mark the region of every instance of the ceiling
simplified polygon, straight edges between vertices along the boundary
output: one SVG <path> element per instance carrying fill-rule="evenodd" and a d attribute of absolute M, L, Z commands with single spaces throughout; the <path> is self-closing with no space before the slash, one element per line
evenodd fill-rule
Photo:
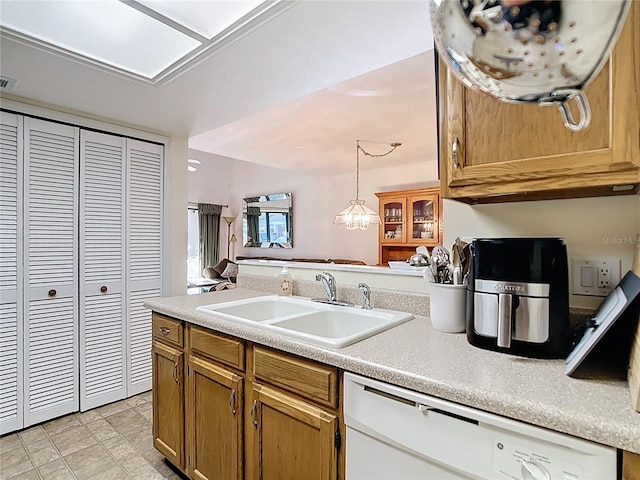
<path fill-rule="evenodd" d="M 190 148 L 222 156 L 320 176 L 354 172 L 356 139 L 371 154 L 386 153 L 389 142 L 401 142 L 402 146 L 386 158 L 361 158 L 361 169 L 413 163 L 435 158 L 435 105 L 433 62 L 433 44 L 426 0 L 348 1 L 303 0 L 288 2 L 275 14 L 196 62 L 170 81 L 155 85 L 129 78 L 2 32 L 0 43 L 0 73 L 18 82 L 2 94 L 51 104 L 155 132 L 189 139 Z"/>

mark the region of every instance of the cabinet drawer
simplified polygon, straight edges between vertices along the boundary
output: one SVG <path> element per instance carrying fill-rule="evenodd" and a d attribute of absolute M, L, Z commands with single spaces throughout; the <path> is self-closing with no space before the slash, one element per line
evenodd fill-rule
<path fill-rule="evenodd" d="M 337 407 L 338 399 L 338 370 L 335 368 L 261 347 L 255 346 L 253 350 L 254 354 L 253 359 L 254 377 L 322 404 Z"/>
<path fill-rule="evenodd" d="M 153 326 L 153 339 L 176 345 L 182 347 L 183 345 L 183 323 L 180 321 L 154 312 L 152 324 Z"/>
<path fill-rule="evenodd" d="M 191 325 L 190 332 L 190 339 L 191 351 L 240 370 L 245 370 L 245 348 L 244 341 L 197 327 Z"/>

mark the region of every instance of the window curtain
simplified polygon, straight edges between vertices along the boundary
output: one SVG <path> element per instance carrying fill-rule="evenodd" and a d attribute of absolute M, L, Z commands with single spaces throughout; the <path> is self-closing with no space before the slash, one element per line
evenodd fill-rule
<path fill-rule="evenodd" d="M 207 267 L 213 267 L 218 263 L 219 249 L 220 221 L 220 216 L 222 209 L 222 205 L 206 204 L 198 203 L 199 234 L 199 247 L 200 271 Z"/>
<path fill-rule="evenodd" d="M 248 237 L 247 242 L 247 246 L 260 246 L 259 231 L 259 220 L 261 213 L 260 207 L 247 207 L 247 233 Z"/>

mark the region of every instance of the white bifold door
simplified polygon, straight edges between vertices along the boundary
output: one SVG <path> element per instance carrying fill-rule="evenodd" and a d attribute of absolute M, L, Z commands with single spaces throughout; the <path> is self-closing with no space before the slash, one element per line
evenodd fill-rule
<path fill-rule="evenodd" d="M 0 434 L 15 430 L 22 426 L 23 403 L 22 381 L 23 371 L 22 357 L 23 333 L 22 327 L 23 305 L 21 301 L 22 295 L 22 270 L 20 264 L 22 257 L 22 221 L 23 203 L 21 198 L 22 188 L 22 117 L 0 111 Z"/>
<path fill-rule="evenodd" d="M 161 251 L 163 146 L 96 132 L 81 131 L 81 184 L 80 313 L 80 384 L 81 390 L 80 407 L 82 411 L 149 390 L 151 386 L 151 312 L 142 305 L 145 299 L 161 295 Z"/>
<path fill-rule="evenodd" d="M 24 221 L 23 229 L 24 281 L 23 340 L 24 350 L 24 427 L 55 417 L 77 411 L 79 394 L 78 387 L 78 208 L 79 128 L 25 117 L 24 122 Z"/>
<path fill-rule="evenodd" d="M 124 295 L 124 284 L 126 271 L 125 258 L 125 171 L 126 138 L 89 131 L 81 131 L 80 230 L 80 354 L 81 402 L 80 407 L 82 411 L 126 397 L 126 333 Z"/>
<path fill-rule="evenodd" d="M 127 394 L 131 396 L 151 389 L 151 353 L 152 338 L 151 311 L 144 307 L 143 303 L 146 299 L 162 296 L 162 240 L 163 184 L 164 146 L 128 139 L 127 144 L 128 189 L 127 194 L 127 282 L 126 286 L 127 336 Z"/>
<path fill-rule="evenodd" d="M 0 111 L 0 435 L 75 411 L 83 411 L 151 389 L 151 312 L 142 305 L 146 298 L 162 296 L 162 215 L 164 146 L 156 144 Z"/>
<path fill-rule="evenodd" d="M 5 433 L 78 410 L 78 178 L 79 128 L 2 112 L 0 120 L 0 378 L 0 433 Z"/>

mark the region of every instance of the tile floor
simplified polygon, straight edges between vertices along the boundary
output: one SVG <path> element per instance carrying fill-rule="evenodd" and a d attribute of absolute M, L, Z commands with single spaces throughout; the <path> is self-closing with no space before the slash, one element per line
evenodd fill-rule
<path fill-rule="evenodd" d="M 176 480 L 185 478 L 166 463 L 162 455 L 152 447 L 152 414 L 151 391 L 143 394 L 82 413 L 71 414 L 0 438 L 0 480 L 29 480 L 33 479 L 50 480 L 74 479 L 79 480 L 128 480 L 146 480 L 163 479 Z"/>

